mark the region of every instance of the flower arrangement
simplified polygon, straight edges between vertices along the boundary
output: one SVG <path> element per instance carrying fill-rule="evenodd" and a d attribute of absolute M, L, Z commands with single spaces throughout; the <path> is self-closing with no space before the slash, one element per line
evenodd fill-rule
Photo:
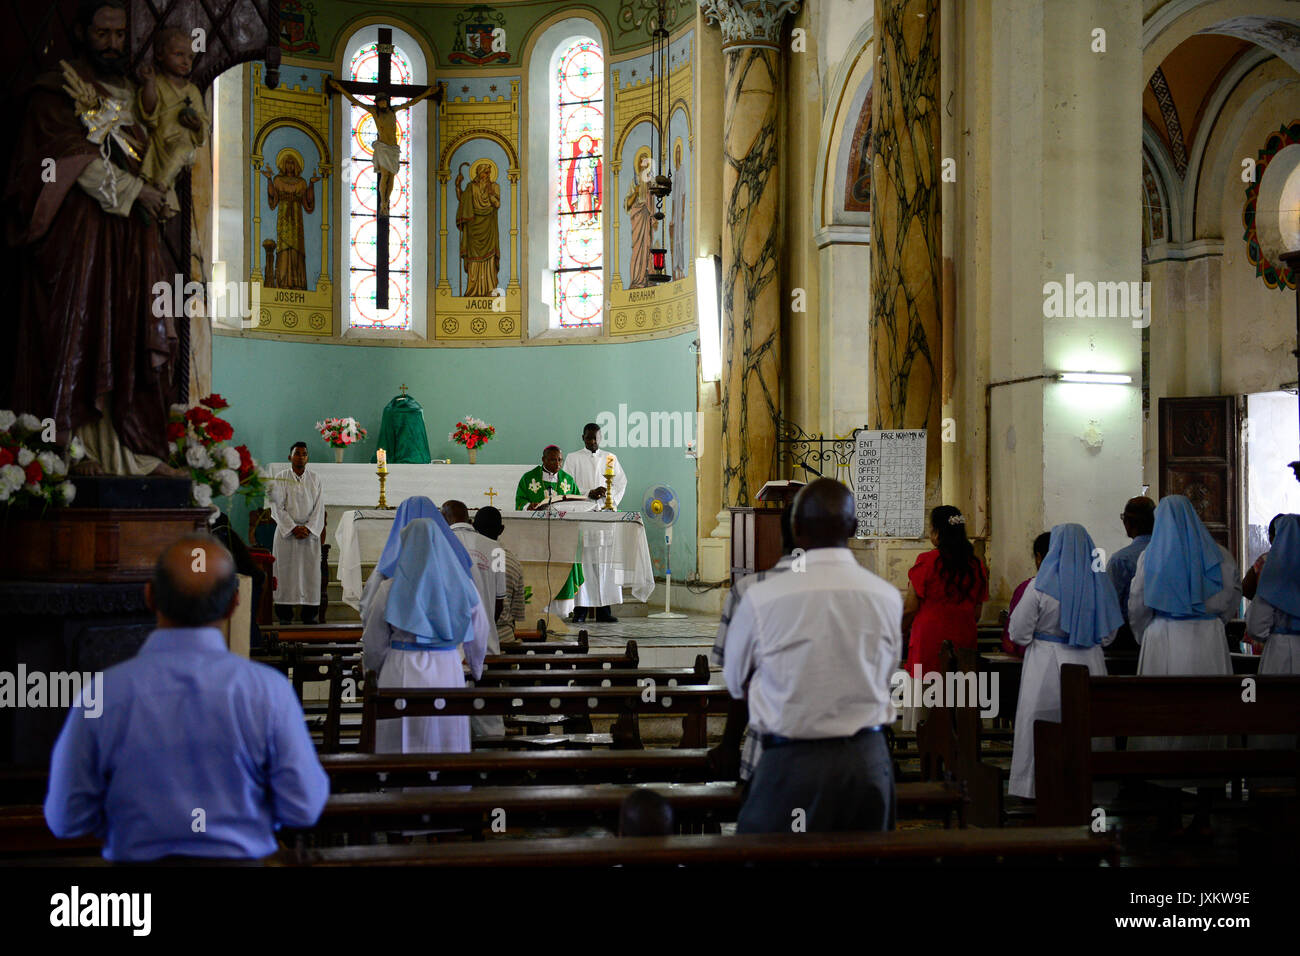
<path fill-rule="evenodd" d="M 485 444 L 495 436 L 495 428 L 482 420 L 467 415 L 463 421 L 458 422 L 455 430 L 449 434 L 449 440 L 462 445 L 472 451 Z"/>
<path fill-rule="evenodd" d="M 368 431 L 358 423 L 354 417 L 345 418 L 329 418 L 316 423 L 316 427 L 327 444 L 339 449 L 346 448 L 365 439 Z"/>
<path fill-rule="evenodd" d="M 201 399 L 196 406 L 172 405 L 167 430 L 169 465 L 189 470 L 192 481 L 192 504 L 212 510 L 209 521 L 214 521 L 221 511 L 212 501 L 215 496 L 231 497 L 237 494 L 251 497 L 263 494 L 267 477 L 245 445 L 231 445 L 233 427 L 216 413 L 229 407 L 229 403 L 217 393 Z"/>
<path fill-rule="evenodd" d="M 50 505 L 68 505 L 73 500 L 76 490 L 74 483 L 67 478 L 69 466 L 83 458 L 86 453 L 79 438 L 73 437 L 65 450 L 55 442 L 44 440 L 45 429 L 40 419 L 28 413 L 17 414 L 8 410 L 0 410 L 0 503 L 7 507 L 35 507 L 43 510 Z"/>

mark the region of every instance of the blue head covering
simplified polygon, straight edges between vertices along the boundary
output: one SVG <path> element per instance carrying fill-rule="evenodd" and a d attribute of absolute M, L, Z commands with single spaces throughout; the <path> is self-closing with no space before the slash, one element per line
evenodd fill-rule
<path fill-rule="evenodd" d="M 383 576 L 392 578 L 400 549 L 400 534 L 410 521 L 420 518 L 431 519 L 451 544 L 460 562 L 467 571 L 472 568 L 472 560 L 464 546 L 450 529 L 437 506 L 430 498 L 423 496 L 411 496 L 401 502 L 396 510 L 392 527 L 375 570 Z"/>
<path fill-rule="evenodd" d="M 1104 638 L 1119 628 L 1123 621 L 1114 584 L 1104 569 L 1093 570 L 1094 542 L 1081 524 L 1059 524 L 1051 529 L 1049 550 L 1037 573 L 1034 586 L 1041 592 L 1050 595 L 1060 602 L 1060 628 L 1068 634 L 1068 646 L 1086 648 L 1100 644 Z"/>
<path fill-rule="evenodd" d="M 474 605 L 481 601 L 469 572 L 460 567 L 450 543 L 430 517 L 411 520 L 401 533 L 399 554 L 392 572 L 392 583 L 385 611 L 385 620 L 391 625 L 433 642 L 458 644 L 464 641 Z"/>
<path fill-rule="evenodd" d="M 1157 507 L 1153 532 L 1144 554 L 1144 599 L 1147 607 L 1177 619 L 1206 616 L 1205 602 L 1224 588 L 1221 551 L 1185 496 L 1171 495 L 1163 497 Z"/>
<path fill-rule="evenodd" d="M 1273 545 L 1264 564 L 1256 594 L 1270 605 L 1290 616 L 1292 629 L 1300 629 L 1300 515 L 1286 514 L 1278 520 Z"/>

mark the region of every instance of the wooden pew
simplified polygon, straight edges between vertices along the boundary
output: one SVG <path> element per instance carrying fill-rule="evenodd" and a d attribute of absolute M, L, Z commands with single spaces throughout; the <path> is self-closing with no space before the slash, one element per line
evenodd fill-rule
<path fill-rule="evenodd" d="M 634 686 L 653 680 L 657 689 L 677 685 L 707 685 L 711 677 L 708 659 L 703 655 L 698 655 L 692 668 L 616 668 L 604 669 L 542 670 L 532 669 L 510 670 L 486 667 L 481 678 L 475 684 L 480 687 L 541 685 L 547 682 L 580 685 Z"/>
<path fill-rule="evenodd" d="M 620 784 L 588 786 L 486 786 L 467 789 L 437 786 L 383 793 L 345 793 L 331 795 L 316 826 L 300 833 L 304 837 L 347 832 L 354 839 L 366 839 L 364 834 L 412 828 L 455 828 L 478 834 L 493 832 L 492 825 L 503 814 L 506 828 L 574 825 L 581 826 L 602 825 L 615 830 L 621 804 L 638 786 Z M 671 803 L 678 826 L 694 828 L 735 821 L 744 799 L 744 790 L 733 783 L 652 783 L 644 787 L 660 793 Z M 895 786 L 900 815 L 943 820 L 947 829 L 955 815 L 961 824 L 963 796 L 957 789 L 942 783 L 911 783 Z"/>
<path fill-rule="evenodd" d="M 1034 725 L 1037 820 L 1042 825 L 1088 822 L 1093 808 L 1093 782 L 1097 779 L 1128 779 L 1224 777 L 1293 777 L 1300 783 L 1300 749 L 1149 750 L 1092 751 L 1092 737 L 1264 735 L 1300 733 L 1300 676 L 1254 676 L 1254 701 L 1243 701 L 1243 677 L 1094 677 L 1080 664 L 1061 667 L 1061 722 L 1038 720 Z"/>
<path fill-rule="evenodd" d="M 756 865 L 896 863 L 905 864 L 977 861 L 986 863 L 1099 865 L 1118 861 L 1115 839 L 1090 833 L 1086 826 L 997 830 L 910 830 L 887 833 L 822 833 L 738 835 L 679 835 L 666 837 L 572 838 L 391 846 L 361 846 L 283 851 L 270 862 L 278 866 L 575 867 L 714 865 Z"/>
<path fill-rule="evenodd" d="M 583 629 L 579 631 L 577 639 L 572 641 L 554 640 L 537 641 L 529 639 L 502 643 L 501 648 L 502 654 L 546 655 L 551 654 L 575 654 L 584 655 L 589 653 L 589 636 L 587 630 Z"/>
<path fill-rule="evenodd" d="M 346 754 L 324 755 L 319 759 L 331 780 L 331 792 L 337 793 L 407 786 L 452 785 L 507 786 L 642 782 L 707 782 L 717 779 L 704 749 L 663 748 L 636 750 L 563 750 L 540 752 L 488 752 L 412 754 Z"/>
<path fill-rule="evenodd" d="M 266 636 L 268 652 L 276 652 L 282 643 L 339 643 L 358 644 L 362 641 L 363 626 L 360 621 L 336 621 L 315 624 L 261 625 L 262 633 Z"/>
<path fill-rule="evenodd" d="M 372 671 L 366 677 L 363 705 L 362 752 L 373 752 L 376 720 L 419 716 L 612 715 L 617 718 L 611 731 L 616 749 L 641 749 L 638 715 L 684 715 L 681 747 L 698 748 L 707 746 L 707 716 L 727 714 L 730 698 L 725 685 L 701 685 L 650 689 L 639 687 L 501 687 L 430 689 L 379 688 Z"/>

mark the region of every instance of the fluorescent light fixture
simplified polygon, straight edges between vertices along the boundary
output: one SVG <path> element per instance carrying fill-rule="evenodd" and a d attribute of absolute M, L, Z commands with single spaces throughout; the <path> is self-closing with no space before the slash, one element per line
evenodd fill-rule
<path fill-rule="evenodd" d="M 1089 384 L 1125 385 L 1132 383 L 1132 376 L 1125 374 L 1102 373 L 1092 372 L 1059 372 L 1057 376 L 1058 381 L 1065 382 Z"/>
<path fill-rule="evenodd" d="M 701 377 L 704 382 L 719 382 L 722 367 L 719 298 L 718 271 L 714 256 L 702 256 L 695 259 L 696 273 L 697 309 L 700 332 Z"/>

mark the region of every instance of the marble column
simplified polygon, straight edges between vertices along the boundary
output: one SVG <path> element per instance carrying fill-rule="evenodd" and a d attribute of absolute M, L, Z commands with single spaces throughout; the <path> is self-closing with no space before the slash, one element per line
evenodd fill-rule
<path fill-rule="evenodd" d="M 942 260 L 940 214 L 940 114 L 937 102 L 940 84 L 939 0 L 875 0 L 874 28 L 877 57 L 873 80 L 872 124 L 874 153 L 871 186 L 872 229 L 870 343 L 872 359 L 868 417 L 871 428 L 927 428 L 926 507 L 939 505 L 941 449 L 941 340 Z"/>
<path fill-rule="evenodd" d="M 747 505 L 772 474 L 778 420 L 780 416 L 781 326 L 782 293 L 779 266 L 781 242 L 778 130 L 778 96 L 782 86 L 781 28 L 786 15 L 798 10 L 798 0 L 700 0 L 704 17 L 721 25 L 724 61 L 722 282 L 723 370 L 721 405 L 723 456 L 723 505 Z"/>

